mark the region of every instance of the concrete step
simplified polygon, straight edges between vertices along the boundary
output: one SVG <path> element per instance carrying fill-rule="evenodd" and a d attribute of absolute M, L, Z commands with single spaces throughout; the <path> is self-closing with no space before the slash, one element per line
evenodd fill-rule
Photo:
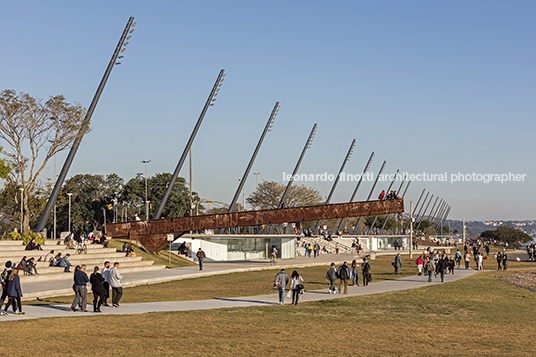
<path fill-rule="evenodd" d="M 75 268 L 71 267 L 71 272 L 69 273 L 61 271 L 57 273 L 53 273 L 37 275 L 30 276 L 28 275 L 24 276 L 20 276 L 21 284 L 28 283 L 44 282 L 48 281 L 59 280 L 73 280 L 74 269 Z M 165 265 L 130 265 L 133 264 L 139 264 L 139 262 L 135 262 L 131 263 L 121 263 L 119 269 L 122 274 L 128 273 L 150 271 L 154 271 L 158 270 L 165 269 Z M 86 273 L 90 276 L 93 270 L 91 269 L 87 269 Z M 102 263 L 99 265 L 102 266 Z"/>
<path fill-rule="evenodd" d="M 134 261 L 127 261 L 119 262 L 121 267 L 126 266 L 124 267 L 143 266 L 148 266 L 153 265 L 153 261 L 148 261 L 136 260 Z M 48 266 L 44 267 L 37 267 L 37 270 L 40 275 L 43 275 L 55 273 L 62 273 L 64 269 L 63 267 L 51 267 Z M 88 273 L 93 271 L 94 266 L 98 266 L 102 269 L 104 261 L 102 260 L 92 262 L 85 262 L 82 264 L 86 264 Z M 76 263 L 72 266 L 80 265 L 80 263 Z"/>
<path fill-rule="evenodd" d="M 19 240 L 0 240 L 0 249 L 4 248 L 2 247 L 13 246 L 24 246 L 23 243 L 23 241 Z"/>
<path fill-rule="evenodd" d="M 75 259 L 78 257 L 70 257 L 74 259 L 69 259 L 69 260 L 73 266 L 84 264 L 89 267 L 100 266 L 107 260 L 112 264 L 115 262 L 123 263 L 134 262 L 141 262 L 143 258 L 139 257 L 126 257 L 122 256 L 122 257 L 115 258 L 111 260 L 109 259 L 103 259 L 99 257 L 94 257 L 91 259 Z M 41 269 L 49 267 L 48 263 L 44 262 L 38 262 L 37 266 L 38 272 L 40 268 Z M 144 261 L 149 262 L 153 263 L 153 261 Z"/>
<path fill-rule="evenodd" d="M 4 247 L 0 247 L 0 260 L 4 259 L 4 257 L 13 256 L 26 256 L 35 257 L 37 260 L 39 257 L 43 257 L 47 254 L 52 250 L 30 251 L 24 250 L 24 246 L 22 249 L 4 249 Z M 97 248 L 88 247 L 87 254 L 96 254 L 111 253 L 115 253 L 118 251 L 113 248 Z M 75 249 L 68 249 L 63 247 L 59 249 L 54 249 L 54 254 L 61 253 L 64 255 L 68 253 L 72 255 L 77 253 Z"/>
<path fill-rule="evenodd" d="M 86 264 L 87 261 L 95 261 L 93 260 L 103 261 L 107 260 L 111 261 L 119 261 L 123 258 L 141 260 L 141 257 L 126 257 L 124 253 L 120 252 L 116 253 L 94 254 L 77 254 L 71 251 L 69 261 L 74 262 L 82 262 Z M 18 264 L 24 255 L 16 255 L 12 256 L 8 256 L 0 258 L 0 263 L 10 260 L 14 264 Z M 36 261 L 38 267 L 41 266 L 43 267 L 48 265 L 48 262 L 42 261 Z M 33 256 L 37 260 L 39 257 Z M 28 257 L 33 257 L 29 255 L 25 255 Z"/>

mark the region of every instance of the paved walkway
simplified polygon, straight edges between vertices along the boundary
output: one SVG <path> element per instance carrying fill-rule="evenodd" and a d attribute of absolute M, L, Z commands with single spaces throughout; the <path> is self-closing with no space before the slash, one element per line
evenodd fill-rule
<path fill-rule="evenodd" d="M 124 274 L 124 278 L 122 282 L 124 287 L 135 286 L 159 283 L 192 278 L 241 272 L 254 271 L 282 268 L 286 269 L 320 265 L 328 267 L 331 261 L 341 265 L 344 260 L 349 263 L 354 259 L 360 259 L 356 254 L 348 253 L 341 253 L 339 254 L 322 254 L 315 258 L 310 258 L 303 256 L 291 259 L 279 260 L 275 266 L 270 264 L 269 260 L 247 261 L 219 262 L 208 262 L 204 263 L 204 268 L 201 272 L 197 265 L 184 267 L 151 271 L 130 273 Z M 55 280 L 22 284 L 23 298 L 25 300 L 73 294 L 72 285 L 72 279 L 67 279 L 63 280 Z M 390 254 L 395 254 L 394 250 L 390 251 L 381 251 L 376 253 L 376 255 Z M 92 266 L 88 266 L 87 270 L 88 276 L 93 271 Z M 421 253 L 414 252 L 415 259 Z M 64 273 L 72 276 L 73 273 Z M 404 250 L 400 252 L 404 255 Z"/>
<path fill-rule="evenodd" d="M 269 306 L 278 304 L 278 295 L 276 291 L 272 294 L 256 296 L 202 300 L 122 304 L 119 308 L 101 307 L 102 313 L 97 315 L 113 315 L 136 314 L 156 312 L 185 311 L 254 306 Z M 358 286 L 350 286 L 348 294 L 338 294 L 332 295 L 328 294 L 326 289 L 321 290 L 307 291 L 300 297 L 300 302 L 315 301 L 366 295 L 419 288 L 430 285 L 441 284 L 439 277 L 428 283 L 426 276 L 414 276 L 401 279 L 371 283 L 368 287 Z M 1 316 L 0 321 L 7 320 L 16 320 L 55 317 L 90 316 L 98 314 L 90 313 L 70 312 L 70 305 L 44 306 L 22 306 L 27 315 L 15 315 Z M 477 272 L 472 269 L 455 269 L 455 275 L 445 275 L 445 283 L 462 279 Z M 92 306 L 88 304 L 88 310 L 92 312 Z M 288 298 L 285 303 L 290 303 Z M 209 270 L 211 264 L 207 264 Z"/>

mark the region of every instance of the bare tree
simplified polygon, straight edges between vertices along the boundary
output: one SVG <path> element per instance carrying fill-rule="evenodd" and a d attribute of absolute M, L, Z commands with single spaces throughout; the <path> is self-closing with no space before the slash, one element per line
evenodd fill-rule
<path fill-rule="evenodd" d="M 258 209 L 274 209 L 278 208 L 280 200 L 286 187 L 285 185 L 274 181 L 264 181 L 258 185 L 256 190 L 247 198 L 247 202 Z M 323 200 L 321 194 L 316 189 L 308 187 L 302 184 L 303 185 L 292 185 L 285 199 L 284 206 L 285 208 L 307 206 L 321 204 Z"/>
<path fill-rule="evenodd" d="M 90 131 L 89 124 L 85 119 L 86 110 L 80 103 L 68 104 L 62 95 L 52 96 L 45 103 L 40 99 L 36 99 L 25 93 L 18 93 L 13 90 L 3 90 L 0 95 L 0 137 L 6 144 L 2 152 L 12 170 L 7 179 L 22 190 L 22 199 L 23 211 L 22 218 L 23 234 L 28 234 L 31 213 L 28 200 L 37 185 L 38 178 L 50 159 L 57 153 L 67 149 L 77 137 L 82 136 Z M 15 193 L 20 196 L 20 191 Z"/>

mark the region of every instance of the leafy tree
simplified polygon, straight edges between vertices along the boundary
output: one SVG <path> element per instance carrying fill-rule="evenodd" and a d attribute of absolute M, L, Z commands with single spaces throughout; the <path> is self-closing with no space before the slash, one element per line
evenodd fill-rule
<path fill-rule="evenodd" d="M 7 158 L 7 163 L 12 169 L 8 176 L 8 180 L 13 185 L 22 189 L 23 215 L 22 213 L 23 234 L 28 234 L 32 213 L 30 205 L 30 197 L 35 196 L 38 189 L 38 178 L 50 159 L 57 153 L 69 148 L 75 139 L 89 131 L 89 123 L 84 120 L 86 111 L 79 103 L 71 104 L 66 102 L 62 95 L 52 96 L 46 101 L 34 98 L 27 94 L 5 89 L 0 94 L 0 137 L 7 145 L 1 153 Z"/>
<path fill-rule="evenodd" d="M 494 230 L 488 230 L 481 233 L 480 237 L 485 239 L 494 240 L 510 244 L 521 242 L 528 242 L 532 241 L 532 237 L 522 231 L 512 227 L 505 226 L 501 226 Z"/>
<path fill-rule="evenodd" d="M 248 203 L 257 209 L 274 209 L 278 208 L 279 202 L 286 187 L 286 185 L 273 181 L 264 181 L 258 185 L 256 191 L 252 192 L 246 200 Z M 302 184 L 303 185 L 292 185 L 285 199 L 285 208 L 307 206 L 316 205 L 321 204 L 323 200 L 321 195 L 318 190 L 306 186 Z"/>

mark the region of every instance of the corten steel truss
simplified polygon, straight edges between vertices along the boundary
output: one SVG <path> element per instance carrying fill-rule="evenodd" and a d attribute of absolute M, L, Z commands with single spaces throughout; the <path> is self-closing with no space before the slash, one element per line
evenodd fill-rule
<path fill-rule="evenodd" d="M 151 253 L 159 251 L 168 246 L 167 234 L 174 234 L 176 239 L 186 232 L 208 229 L 214 229 L 230 227 L 249 226 L 290 222 L 311 221 L 321 219 L 336 219 L 346 217 L 371 216 L 379 214 L 402 213 L 404 208 L 402 199 L 360 202 L 300 207 L 270 210 L 250 211 L 176 218 L 108 224 L 106 231 L 109 238 L 119 238 L 136 240 Z"/>

